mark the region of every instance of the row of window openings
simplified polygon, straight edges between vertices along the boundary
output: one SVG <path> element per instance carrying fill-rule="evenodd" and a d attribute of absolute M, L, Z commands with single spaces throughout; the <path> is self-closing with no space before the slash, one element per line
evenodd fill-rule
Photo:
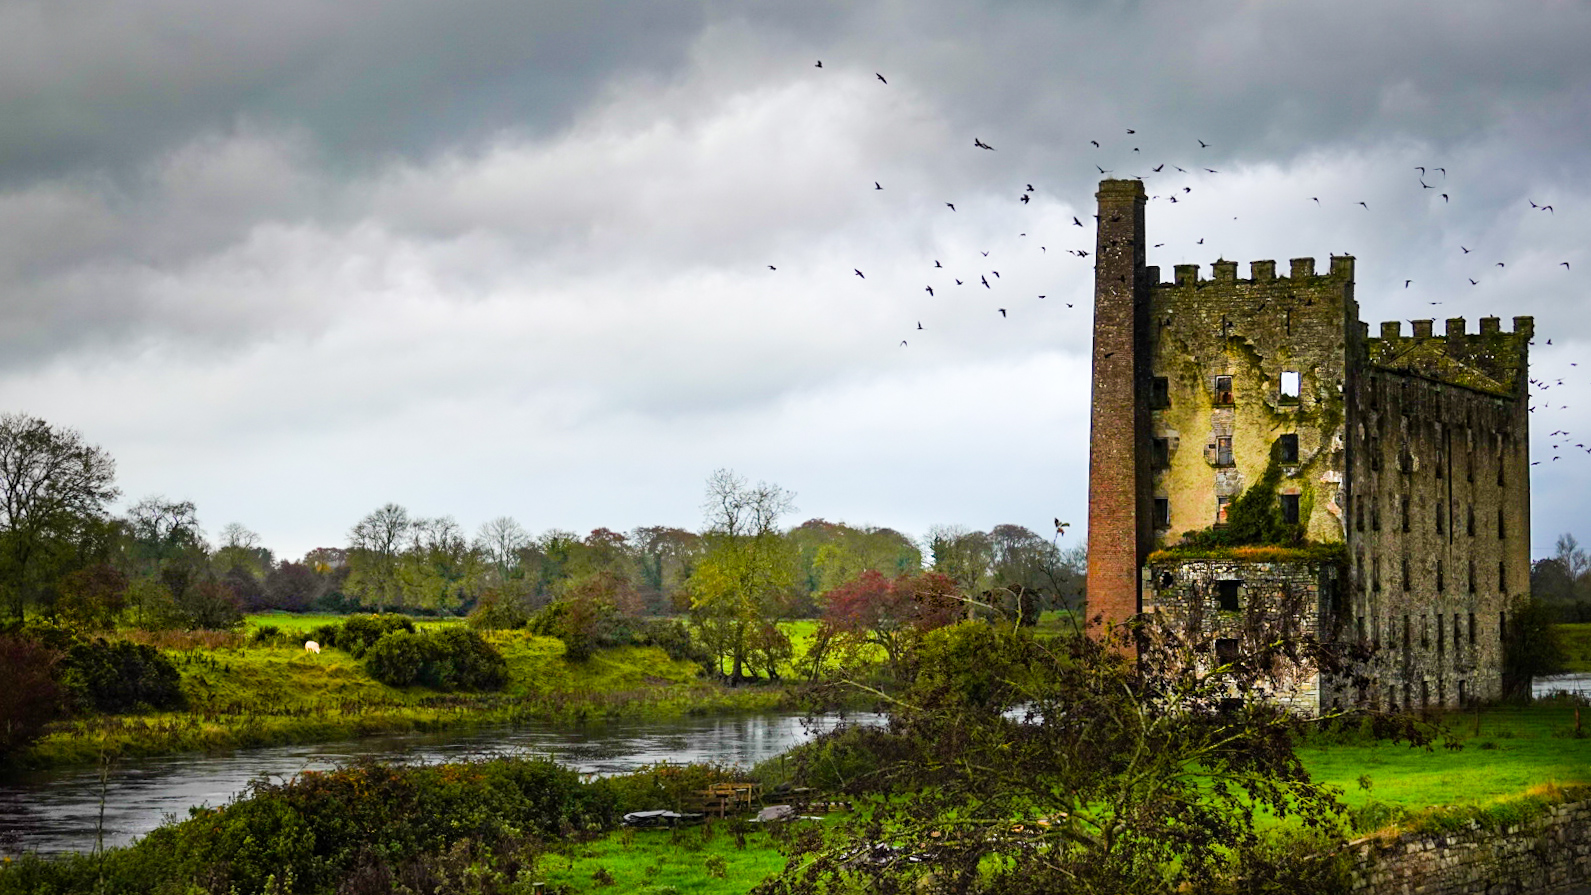
<path fill-rule="evenodd" d="M 1459 706 L 1469 705 L 1470 695 L 1466 680 L 1459 679 L 1456 683 Z M 1419 707 L 1423 709 L 1430 707 L 1430 682 L 1423 679 L 1420 683 Z M 1412 684 L 1406 681 L 1402 687 L 1403 709 L 1415 708 Z M 1388 685 L 1387 690 L 1387 707 L 1391 710 L 1397 710 L 1399 704 L 1397 700 L 1397 687 Z M 1437 680 L 1437 703 L 1445 706 L 1445 681 Z"/>
<path fill-rule="evenodd" d="M 1382 467 L 1380 450 L 1375 436 L 1367 436 L 1366 450 L 1370 458 L 1370 469 L 1379 471 Z M 1398 471 L 1408 473 L 1413 471 L 1413 456 L 1406 441 L 1400 447 L 1398 458 Z M 1442 479 L 1445 475 L 1445 460 L 1443 454 L 1438 450 L 1433 465 L 1435 478 Z M 1505 464 L 1500 453 L 1496 462 L 1496 484 L 1500 487 L 1505 485 Z M 1466 481 L 1475 482 L 1473 458 L 1474 452 L 1470 451 L 1465 455 Z"/>
<path fill-rule="evenodd" d="M 1370 589 L 1379 592 L 1381 588 L 1381 565 L 1379 557 L 1374 557 L 1372 561 Z M 1411 590 L 1412 578 L 1409 560 L 1405 557 L 1401 562 L 1401 589 L 1406 592 Z M 1469 559 L 1467 569 L 1467 588 L 1469 593 L 1477 593 L 1476 562 Z M 1436 562 L 1435 589 L 1440 592 L 1445 590 L 1445 570 L 1443 562 L 1440 558 Z M 1498 562 L 1498 588 L 1500 592 L 1507 592 L 1506 562 Z M 1364 564 L 1362 554 L 1358 560 L 1359 581 L 1364 582 Z"/>
<path fill-rule="evenodd" d="M 1445 616 L 1437 613 L 1434 617 L 1436 630 L 1435 644 L 1437 653 L 1445 653 L 1447 644 Z M 1459 654 L 1465 632 L 1462 626 L 1463 621 L 1457 612 L 1452 617 L 1452 645 L 1455 655 Z M 1412 650 L 1413 638 L 1411 615 L 1402 615 L 1402 648 L 1405 652 Z M 1431 649 L 1431 639 L 1427 624 L 1428 616 L 1421 614 L 1419 618 L 1420 624 L 1419 630 L 1420 648 L 1426 650 Z M 1469 612 L 1467 618 L 1468 625 L 1467 636 L 1469 645 L 1474 648 L 1479 637 L 1475 612 Z M 1378 617 L 1374 617 L 1374 626 L 1369 638 L 1374 648 L 1381 648 L 1381 631 Z M 1362 614 L 1357 620 L 1360 641 L 1366 640 L 1365 618 Z M 1499 612 L 1499 636 L 1501 640 L 1506 615 Z M 1389 617 L 1389 634 L 1397 629 L 1396 617 Z"/>
<path fill-rule="evenodd" d="M 1297 371 L 1284 370 L 1281 374 L 1279 397 L 1284 403 L 1295 403 L 1299 400 L 1301 391 L 1301 374 Z M 1214 377 L 1213 399 L 1215 405 L 1232 405 L 1236 404 L 1232 375 L 1219 375 Z M 1151 381 L 1151 407 L 1155 409 L 1165 409 L 1170 407 L 1169 384 L 1169 377 L 1153 377 Z"/>
<path fill-rule="evenodd" d="M 1445 534 L 1447 526 L 1447 505 L 1443 502 L 1436 502 L 1434 506 L 1434 516 L 1435 530 L 1437 534 Z M 1410 496 L 1401 496 L 1400 501 L 1400 531 L 1411 532 Z M 1372 497 L 1370 515 L 1371 531 L 1381 531 L 1381 526 L 1378 499 Z M 1496 533 L 1499 540 L 1506 539 L 1506 522 L 1505 511 L 1499 507 L 1496 518 Z M 1476 533 L 1476 519 L 1473 506 L 1468 506 L 1466 515 L 1465 526 L 1467 535 L 1473 537 Z M 1365 515 L 1362 501 L 1355 506 L 1355 526 L 1358 531 L 1365 531 Z"/>
<path fill-rule="evenodd" d="M 1298 436 L 1294 434 L 1285 434 L 1278 437 L 1279 461 L 1284 464 L 1295 464 L 1299 462 L 1299 451 Z M 1215 465 L 1219 467 L 1231 467 L 1235 465 L 1231 436 L 1218 436 L 1215 440 Z M 1169 469 L 1169 438 L 1152 438 L 1151 459 L 1153 467 L 1157 469 Z"/>
<path fill-rule="evenodd" d="M 1291 525 L 1300 523 L 1301 514 L 1300 494 L 1283 494 L 1279 496 L 1283 523 Z M 1155 528 L 1165 529 L 1171 527 L 1170 498 L 1154 498 L 1153 509 L 1153 523 Z M 1231 501 L 1230 497 L 1217 497 L 1216 525 L 1226 525 Z"/>

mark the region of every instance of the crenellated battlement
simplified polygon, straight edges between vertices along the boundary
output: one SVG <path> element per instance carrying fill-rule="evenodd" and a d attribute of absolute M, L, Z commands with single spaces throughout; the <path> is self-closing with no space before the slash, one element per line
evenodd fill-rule
<path fill-rule="evenodd" d="M 1534 335 L 1533 316 L 1513 317 L 1513 331 L 1503 331 L 1498 316 L 1480 318 L 1478 332 L 1469 332 L 1464 317 L 1447 318 L 1443 335 L 1433 334 L 1433 319 L 1412 319 L 1410 330 L 1406 334 L 1402 321 L 1385 321 L 1379 324 L 1379 336 L 1365 336 L 1368 360 L 1373 366 L 1417 374 L 1425 378 L 1494 393 L 1511 396 L 1519 390 L 1523 372 L 1527 369 L 1529 344 Z"/>
<path fill-rule="evenodd" d="M 1331 256 L 1329 268 L 1324 274 L 1317 272 L 1315 257 L 1302 257 L 1290 259 L 1289 276 L 1277 278 L 1275 260 L 1257 260 L 1249 262 L 1249 278 L 1245 280 L 1237 278 L 1239 262 L 1219 258 L 1211 264 L 1211 277 L 1200 278 L 1200 264 L 1178 264 L 1173 266 L 1173 279 L 1169 282 L 1160 282 L 1160 267 L 1152 266 L 1146 268 L 1147 278 L 1152 285 L 1162 288 L 1195 287 L 1247 284 L 1252 285 L 1283 283 L 1296 285 L 1308 280 L 1317 282 L 1335 280 L 1351 283 L 1354 277 L 1354 255 Z"/>

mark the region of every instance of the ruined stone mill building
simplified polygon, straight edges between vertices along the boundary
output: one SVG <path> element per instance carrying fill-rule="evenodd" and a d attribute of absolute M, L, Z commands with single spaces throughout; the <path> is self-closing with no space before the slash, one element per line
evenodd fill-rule
<path fill-rule="evenodd" d="M 1274 261 L 1252 261 L 1243 280 L 1236 262 L 1217 260 L 1205 279 L 1196 265 L 1177 265 L 1170 282 L 1146 262 L 1145 193 L 1139 180 L 1104 180 L 1099 187 L 1087 578 L 1089 612 L 1114 622 L 1149 613 L 1177 626 L 1212 659 L 1254 648 L 1256 637 L 1311 636 L 1357 657 L 1340 673 L 1303 666 L 1275 696 L 1305 711 L 1360 705 L 1392 709 L 1456 706 L 1501 695 L 1501 647 L 1509 601 L 1529 588 L 1529 492 L 1527 366 L 1533 319 L 1516 316 L 1506 331 L 1496 317 L 1449 319 L 1438 334 L 1430 320 L 1382 323 L 1373 330 L 1359 319 L 1352 256 L 1332 256 L 1325 271 L 1311 258 L 1294 258 L 1279 276 Z M 1227 524 L 1250 488 L 1263 499 L 1244 501 L 1245 513 L 1260 505 L 1310 548 L 1181 548 L 1187 535 Z"/>

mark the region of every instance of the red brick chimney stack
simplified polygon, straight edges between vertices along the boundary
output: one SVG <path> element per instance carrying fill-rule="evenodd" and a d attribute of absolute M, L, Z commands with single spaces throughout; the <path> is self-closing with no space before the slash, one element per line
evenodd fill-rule
<path fill-rule="evenodd" d="M 1101 616 L 1106 625 L 1125 621 L 1140 611 L 1139 570 L 1152 539 L 1149 455 L 1144 446 L 1149 436 L 1147 321 L 1150 282 L 1145 266 L 1145 191 L 1140 180 L 1103 180 L 1096 195 L 1098 201 L 1090 456 L 1087 584 L 1087 612 L 1090 619 Z"/>

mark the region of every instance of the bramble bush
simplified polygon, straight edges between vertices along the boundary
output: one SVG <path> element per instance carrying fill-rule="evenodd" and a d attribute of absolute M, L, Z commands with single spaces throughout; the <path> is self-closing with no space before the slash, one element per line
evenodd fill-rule
<path fill-rule="evenodd" d="M 78 707 L 112 713 L 180 707 L 185 702 L 180 687 L 180 675 L 170 659 L 154 647 L 125 640 L 111 641 L 96 637 L 94 641 L 77 641 L 68 648 L 57 669 L 58 679 Z"/>

